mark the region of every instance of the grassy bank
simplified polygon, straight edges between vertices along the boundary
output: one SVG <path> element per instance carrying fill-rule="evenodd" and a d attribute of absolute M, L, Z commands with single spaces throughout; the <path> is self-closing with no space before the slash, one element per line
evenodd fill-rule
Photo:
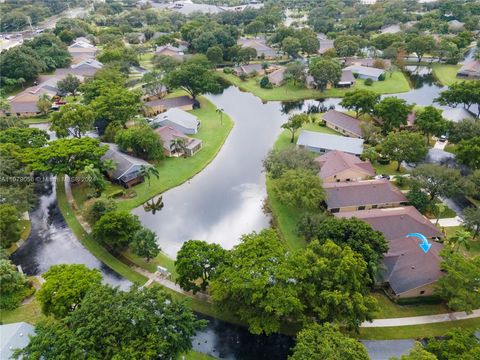
<path fill-rule="evenodd" d="M 200 98 L 201 108 L 191 111 L 192 114 L 198 117 L 201 122 L 200 131 L 192 137 L 203 140 L 203 147 L 198 153 L 191 157 L 185 158 L 167 158 L 157 165 L 160 175 L 159 179 L 153 178 L 149 187 L 147 181 L 133 188 L 136 194 L 134 198 L 126 200 L 120 200 L 118 204 L 119 208 L 123 210 L 130 210 L 142 204 L 151 198 L 171 188 L 178 186 L 194 176 L 206 167 L 215 157 L 221 148 L 228 136 L 233 126 L 233 122 L 227 114 L 223 114 L 223 125 L 220 121 L 220 116 L 216 112 L 216 108 L 211 102 L 204 98 Z"/>
<path fill-rule="evenodd" d="M 435 63 L 437 64 L 432 64 L 432 70 L 435 77 L 442 85 L 448 86 L 461 80 L 456 77 L 457 72 L 461 67 L 461 65 L 453 65 L 441 64 Z"/>
<path fill-rule="evenodd" d="M 458 328 L 477 330 L 480 328 L 480 318 L 474 318 L 476 319 L 460 320 L 438 323 L 420 325 L 410 326 L 388 327 L 366 328 L 360 328 L 359 334 L 351 334 L 359 339 L 370 340 L 378 340 L 413 339 L 418 339 L 426 337 L 439 336 L 443 335 L 451 329 Z"/>
<path fill-rule="evenodd" d="M 143 284 L 147 281 L 146 277 L 136 272 L 107 251 L 106 249 L 91 238 L 85 231 L 75 216 L 74 212 L 67 200 L 65 192 L 64 182 L 62 178 L 58 176 L 57 181 L 57 200 L 58 206 L 68 225 L 77 238 L 88 251 L 110 268 L 122 276 L 131 281 L 138 284 Z"/>
<path fill-rule="evenodd" d="M 366 89 L 374 91 L 380 94 L 388 94 L 406 92 L 410 90 L 409 84 L 404 74 L 399 71 L 387 74 L 385 81 L 379 81 L 375 82 L 370 86 L 365 85 L 364 80 L 358 79 L 353 87 L 345 89 L 336 88 L 328 89 L 324 92 L 314 89 L 309 89 L 303 86 L 296 86 L 292 84 L 285 84 L 281 86 L 270 89 L 261 88 L 258 84 L 260 77 L 250 78 L 243 82 L 239 77 L 232 74 L 226 74 L 219 72 L 220 76 L 233 85 L 237 86 L 242 90 L 253 94 L 265 101 L 295 101 L 307 99 L 319 99 L 333 97 L 343 97 L 346 93 L 355 89 Z"/>

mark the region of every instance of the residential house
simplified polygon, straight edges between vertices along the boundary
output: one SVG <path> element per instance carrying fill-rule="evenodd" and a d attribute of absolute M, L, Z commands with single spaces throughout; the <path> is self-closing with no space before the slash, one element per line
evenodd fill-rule
<path fill-rule="evenodd" d="M 258 38 L 253 39 L 245 38 L 238 38 L 237 44 L 243 48 L 247 48 L 249 47 L 255 49 L 257 53 L 257 58 L 273 59 L 278 57 L 278 52 L 274 49 L 267 45 L 266 39 Z"/>
<path fill-rule="evenodd" d="M 164 149 L 166 155 L 170 157 L 175 156 L 180 156 L 184 155 L 189 157 L 192 156 L 202 148 L 202 140 L 194 138 L 190 138 L 172 127 L 168 126 L 162 126 L 154 130 L 159 136 L 162 140 Z M 174 139 L 181 139 L 181 146 L 177 146 Z"/>
<path fill-rule="evenodd" d="M 87 58 L 77 63 L 73 63 L 69 68 L 60 68 L 55 71 L 55 75 L 65 75 L 69 74 L 87 77 L 93 77 L 97 71 L 103 67 L 103 63 L 91 58 Z"/>
<path fill-rule="evenodd" d="M 341 77 L 339 81 L 336 85 L 336 87 L 348 88 L 354 85 L 356 81 L 356 80 L 353 74 L 350 70 L 347 70 L 343 69 L 341 75 Z"/>
<path fill-rule="evenodd" d="M 10 114 L 17 116 L 33 116 L 38 115 L 40 111 L 37 106 L 37 103 L 43 95 L 47 95 L 50 99 L 56 95 L 62 95 L 57 86 L 58 81 L 62 80 L 67 75 L 43 75 L 39 77 L 40 84 L 30 87 L 13 97 L 9 99 L 10 107 Z M 78 76 L 79 80 L 83 81 L 83 76 Z"/>
<path fill-rule="evenodd" d="M 185 111 L 189 111 L 199 107 L 198 101 L 191 98 L 191 97 L 184 95 L 186 96 L 182 96 L 171 98 L 164 98 L 145 102 L 144 104 L 148 107 L 148 114 L 158 114 L 166 111 L 173 108 L 177 108 Z"/>
<path fill-rule="evenodd" d="M 116 167 L 114 170 L 108 172 L 108 177 L 112 180 L 127 188 L 135 185 L 144 181 L 144 177 L 140 173 L 141 166 L 153 166 L 144 160 L 122 153 L 115 144 L 106 144 L 110 147 L 101 159 L 102 161 L 111 160 L 115 163 Z"/>
<path fill-rule="evenodd" d="M 323 181 L 324 183 L 333 182 L 344 182 L 365 180 L 375 176 L 375 170 L 369 161 L 362 161 L 359 157 L 336 150 L 332 150 L 323 155 L 319 156 L 315 160 L 320 166 L 319 176 Z"/>
<path fill-rule="evenodd" d="M 28 345 L 30 341 L 30 336 L 35 336 L 35 331 L 34 326 L 25 322 L 17 322 L 8 324 L 0 325 L 0 356 L 1 360 L 8 360 L 13 358 L 12 356 L 15 349 L 23 349 Z"/>
<path fill-rule="evenodd" d="M 415 297 L 432 295 L 434 284 L 443 274 L 440 268 L 441 259 L 439 253 L 443 245 L 435 241 L 444 236 L 430 221 L 423 216 L 413 206 L 406 206 L 397 208 L 377 209 L 334 213 L 337 218 L 358 218 L 370 224 L 372 228 L 383 233 L 389 244 L 389 250 L 384 256 L 382 273 L 379 282 L 389 287 L 392 296 L 398 298 Z M 421 233 L 433 244 L 426 254 L 419 246 L 420 240 L 415 237 L 406 237 L 412 233 Z"/>
<path fill-rule="evenodd" d="M 185 111 L 178 108 L 171 108 L 165 112 L 157 115 L 153 122 L 155 125 L 162 126 L 169 126 L 185 134 L 196 134 L 200 127 L 200 122 L 197 117 Z"/>
<path fill-rule="evenodd" d="M 402 31 L 400 25 L 401 24 L 393 24 L 391 25 L 382 27 L 380 31 L 381 34 L 393 34 L 398 33 Z"/>
<path fill-rule="evenodd" d="M 267 75 L 269 76 L 268 77 L 269 81 L 273 86 L 280 86 L 284 81 L 284 76 L 286 68 L 287 67 L 281 67 Z"/>
<path fill-rule="evenodd" d="M 297 146 L 304 148 L 310 151 L 318 153 L 325 153 L 329 151 L 336 150 L 342 151 L 350 154 L 359 155 L 363 153 L 363 139 L 353 138 L 310 131 L 302 130 L 299 135 L 297 142 Z"/>
<path fill-rule="evenodd" d="M 450 31 L 454 32 L 458 32 L 463 30 L 464 29 L 465 23 L 461 22 L 457 20 L 452 20 L 448 22 L 448 26 Z"/>
<path fill-rule="evenodd" d="M 345 67 L 345 70 L 349 70 L 356 75 L 357 73 L 359 78 L 364 79 L 371 79 L 374 81 L 376 81 L 380 80 L 380 77 L 385 74 L 385 70 L 376 68 L 358 65 L 353 65 Z"/>
<path fill-rule="evenodd" d="M 383 179 L 379 180 L 371 180 L 351 182 L 337 182 L 323 183 L 327 198 L 327 208 L 332 213 L 348 211 L 364 210 L 380 208 L 386 208 L 406 205 L 408 201 L 404 194 L 388 180 Z"/>
<path fill-rule="evenodd" d="M 363 58 L 351 57 L 347 57 L 344 61 L 344 65 L 346 66 L 350 66 L 352 65 L 377 68 L 382 68 L 386 70 L 390 69 L 392 64 L 390 59 L 384 59 L 376 57 L 367 57 Z"/>
<path fill-rule="evenodd" d="M 157 47 L 155 51 L 155 55 L 162 55 L 172 57 L 180 61 L 182 61 L 183 60 L 185 55 L 184 51 L 185 49 L 181 47 L 177 47 L 170 45 L 164 45 L 166 46 L 161 46 Z"/>
<path fill-rule="evenodd" d="M 323 54 L 328 51 L 332 49 L 334 49 L 334 40 L 326 39 L 321 39 L 317 37 L 319 40 L 319 48 L 318 52 L 319 54 Z"/>
<path fill-rule="evenodd" d="M 69 46 L 67 50 L 73 58 L 81 56 L 88 56 L 94 58 L 98 52 L 98 48 L 85 39 L 84 38 L 82 39 L 78 39 L 74 41 L 74 43 Z"/>
<path fill-rule="evenodd" d="M 247 76 L 258 75 L 262 76 L 265 74 L 265 70 L 263 69 L 262 64 L 246 64 L 244 65 L 240 65 L 233 68 L 233 70 L 236 76 L 240 76 L 243 74 Z"/>
<path fill-rule="evenodd" d="M 324 114 L 322 118 L 328 128 L 330 128 L 345 135 L 356 138 L 362 138 L 363 136 L 359 120 L 347 114 L 334 110 L 329 110 Z"/>
<path fill-rule="evenodd" d="M 457 73 L 457 77 L 459 78 L 476 79 L 480 79 L 480 60 L 475 60 L 471 61 L 466 61 Z"/>

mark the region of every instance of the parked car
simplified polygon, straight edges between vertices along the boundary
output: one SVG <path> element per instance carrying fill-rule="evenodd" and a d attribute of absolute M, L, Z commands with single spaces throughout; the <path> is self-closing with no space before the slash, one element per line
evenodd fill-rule
<path fill-rule="evenodd" d="M 441 135 L 439 138 L 439 141 L 442 142 L 446 142 L 448 139 L 449 138 L 445 135 Z"/>
<path fill-rule="evenodd" d="M 376 176 L 375 175 L 375 179 L 385 179 L 390 180 L 390 176 L 387 174 L 381 174 Z"/>

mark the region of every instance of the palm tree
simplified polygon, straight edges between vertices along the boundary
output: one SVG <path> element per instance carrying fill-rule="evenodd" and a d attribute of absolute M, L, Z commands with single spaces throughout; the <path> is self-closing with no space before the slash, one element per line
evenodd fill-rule
<path fill-rule="evenodd" d="M 145 211 L 148 212 L 152 212 L 153 216 L 157 211 L 160 211 L 164 206 L 163 200 L 162 196 L 159 196 L 156 201 L 152 198 L 150 203 L 149 201 L 145 202 L 143 206 Z"/>
<path fill-rule="evenodd" d="M 438 204 L 434 204 L 434 213 L 436 216 L 436 221 L 435 225 L 437 225 L 439 221 L 441 214 L 443 214 L 446 208 L 446 206 L 442 203 L 436 203 Z"/>
<path fill-rule="evenodd" d="M 449 239 L 449 243 L 451 244 L 453 249 L 454 249 L 457 253 L 461 246 L 462 247 L 469 251 L 470 247 L 470 241 L 472 237 L 471 233 L 465 230 L 461 229 L 456 231 L 455 235 Z"/>
<path fill-rule="evenodd" d="M 159 173 L 158 169 L 153 166 L 149 166 L 143 165 L 140 167 L 139 174 L 141 176 L 142 176 L 148 180 L 148 184 L 149 188 L 151 184 L 150 180 L 152 175 L 159 179 Z"/>
<path fill-rule="evenodd" d="M 220 115 L 221 125 L 223 125 L 223 117 L 224 109 L 222 108 L 217 108 L 216 111 L 216 113 Z"/>
<path fill-rule="evenodd" d="M 172 153 L 178 153 L 182 154 L 183 153 L 186 157 L 186 152 L 185 139 L 180 137 L 176 137 L 171 141 L 171 145 L 170 145 Z"/>

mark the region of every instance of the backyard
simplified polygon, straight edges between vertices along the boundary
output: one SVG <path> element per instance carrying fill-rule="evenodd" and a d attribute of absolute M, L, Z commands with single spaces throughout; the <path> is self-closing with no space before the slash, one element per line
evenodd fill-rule
<path fill-rule="evenodd" d="M 248 78 L 245 82 L 238 77 L 232 74 L 226 74 L 219 72 L 220 76 L 233 85 L 237 86 L 244 91 L 250 92 L 265 101 L 294 101 L 308 99 L 318 99 L 332 97 L 343 97 L 345 93 L 357 89 L 366 89 L 374 91 L 380 94 L 388 94 L 406 92 L 410 90 L 409 84 L 404 74 L 400 71 L 396 71 L 391 73 L 387 73 L 385 81 L 377 81 L 368 87 L 362 79 L 357 79 L 356 84 L 350 88 L 334 88 L 328 89 L 323 93 L 315 89 L 309 89 L 302 85 L 294 85 L 289 83 L 270 89 L 261 88 L 258 83 L 261 77 Z"/>

